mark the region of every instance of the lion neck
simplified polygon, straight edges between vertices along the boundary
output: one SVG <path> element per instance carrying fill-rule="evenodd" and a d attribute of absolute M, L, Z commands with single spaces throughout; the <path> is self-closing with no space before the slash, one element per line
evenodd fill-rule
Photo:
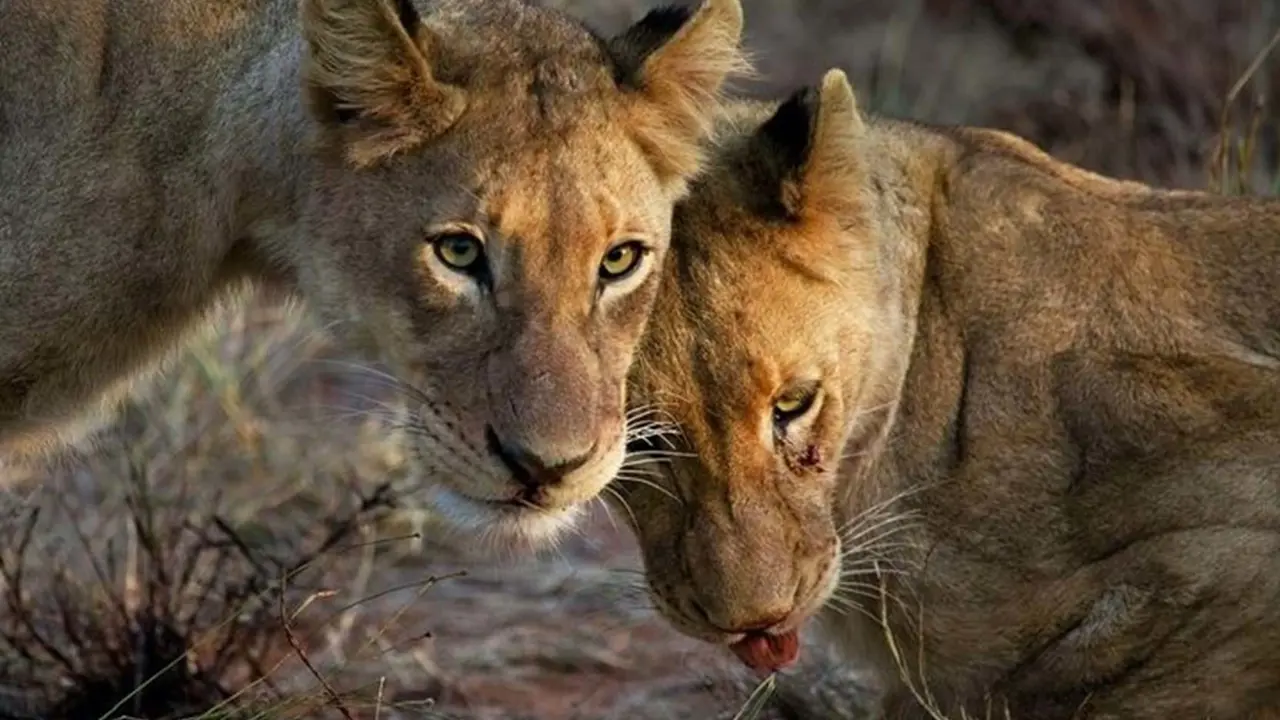
<path fill-rule="evenodd" d="M 917 457 L 903 446 L 919 447 L 920 438 L 902 438 L 902 429 L 916 427 L 922 407 L 912 399 L 920 395 L 921 367 L 928 367 L 925 392 L 938 391 L 937 403 L 926 403 L 925 410 L 943 417 L 954 403 L 954 348 L 937 326 L 939 297 L 929 278 L 939 245 L 950 242 L 938 218 L 946 200 L 942 179 L 957 149 L 953 139 L 922 126 L 868 117 L 867 179 L 861 190 L 869 204 L 866 213 L 874 242 L 877 302 L 871 317 L 875 328 L 868 354 L 850 372 L 864 378 L 848 404 L 851 419 L 840 470 L 834 509 L 836 526 L 847 527 L 876 507 L 896 514 L 899 499 L 912 493 L 911 479 L 923 476 L 913 464 L 930 465 L 932 457 Z M 863 658 L 887 691 L 897 688 L 894 657 L 881 626 L 857 614 L 827 610 L 818 617 L 825 635 L 847 655 Z M 908 566 L 917 543 L 909 522 L 896 528 L 892 549 L 881 551 L 886 563 Z M 905 597 L 901 577 L 886 575 L 888 596 Z M 890 626 L 898 626 L 898 608 L 887 602 Z M 878 613 L 879 605 L 868 600 L 868 608 Z M 943 372 L 944 376 L 929 377 L 931 370 Z"/>
<path fill-rule="evenodd" d="M 952 140 L 923 127 L 869 118 L 866 184 L 861 189 L 869 204 L 866 214 L 872 226 L 868 236 L 874 239 L 877 302 L 871 317 L 875 329 L 868 353 L 851 372 L 865 378 L 848 404 L 851 420 L 839 477 L 834 509 L 836 526 L 849 526 L 864 519 L 869 511 L 886 513 L 879 517 L 884 522 L 901 510 L 896 500 L 916 490 L 909 483 L 923 475 L 905 463 L 929 464 L 931 459 L 904 450 L 904 444 L 917 447 L 918 438 L 902 438 L 901 431 L 919 423 L 921 367 L 941 370 L 945 376 L 929 377 L 925 392 L 938 391 L 937 403 L 926 403 L 924 410 L 945 415 L 954 398 L 953 345 L 936 343 L 939 296 L 929 279 L 939 244 L 950 242 L 936 217 L 946 200 L 941 180 L 956 148 Z M 881 626 L 858 614 L 828 611 L 819 616 L 825 635 L 850 656 L 862 657 L 888 692 L 896 687 L 895 659 Z M 910 567 L 917 542 L 910 523 L 899 523 L 882 556 L 888 564 Z M 885 575 L 887 597 L 909 597 L 897 575 Z M 887 602 L 889 626 L 898 627 L 900 609 Z M 869 611 L 879 612 L 879 605 L 868 600 Z"/>
<path fill-rule="evenodd" d="M 888 488 L 876 486 L 876 470 L 889 441 L 890 430 L 895 426 L 916 345 L 921 308 L 926 290 L 926 268 L 931 244 L 935 239 L 934 209 L 938 203 L 940 170 L 950 149 L 945 139 L 913 125 L 868 118 L 865 184 L 860 190 L 869 204 L 866 215 L 873 247 L 877 302 L 869 318 L 874 328 L 869 353 L 854 372 L 863 379 L 851 397 L 847 439 L 841 473 L 844 498 L 842 504 L 846 514 L 876 501 Z M 857 322 L 867 322 L 866 316 L 849 316 Z"/>

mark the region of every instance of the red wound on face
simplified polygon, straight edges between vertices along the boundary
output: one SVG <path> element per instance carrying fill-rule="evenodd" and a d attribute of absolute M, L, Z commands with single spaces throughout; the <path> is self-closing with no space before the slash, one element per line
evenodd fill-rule
<path fill-rule="evenodd" d="M 799 654 L 799 638 L 796 631 L 775 635 L 760 633 L 750 633 L 742 640 L 730 646 L 735 655 L 746 665 L 753 670 L 762 674 L 768 674 L 792 665 L 797 659 Z"/>
<path fill-rule="evenodd" d="M 817 446 L 811 444 L 806 447 L 798 459 L 799 464 L 803 467 L 817 467 L 821 462 L 821 453 Z"/>
<path fill-rule="evenodd" d="M 793 473 L 799 474 L 815 472 L 822 472 L 822 453 L 818 446 L 810 444 L 787 453 L 783 456 L 788 467 Z"/>

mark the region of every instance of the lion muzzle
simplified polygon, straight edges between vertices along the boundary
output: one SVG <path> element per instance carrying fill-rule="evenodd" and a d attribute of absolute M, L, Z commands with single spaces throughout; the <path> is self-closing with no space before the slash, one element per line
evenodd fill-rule
<path fill-rule="evenodd" d="M 486 431 L 487 448 L 510 472 L 514 480 L 525 489 L 524 497 L 535 505 L 545 505 L 572 474 L 590 463 L 602 449 L 607 417 L 600 401 L 601 389 L 599 362 L 584 340 L 562 332 L 530 327 L 522 332 L 509 352 L 494 354 L 489 363 L 490 401 L 493 407 L 492 424 Z"/>

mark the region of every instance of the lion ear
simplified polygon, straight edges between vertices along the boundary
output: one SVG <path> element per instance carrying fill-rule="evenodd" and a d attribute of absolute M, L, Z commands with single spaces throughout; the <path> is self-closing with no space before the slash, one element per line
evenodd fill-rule
<path fill-rule="evenodd" d="M 866 128 L 857 107 L 853 91 L 843 70 L 832 69 L 825 74 L 820 88 L 805 87 L 790 96 L 758 130 L 754 139 L 760 152 L 755 154 L 767 162 L 779 205 L 784 215 L 796 220 L 815 214 L 834 214 L 844 217 L 860 211 L 859 192 L 865 177 L 860 148 Z"/>
<path fill-rule="evenodd" d="M 358 165 L 366 165 L 388 155 L 410 149 L 445 132 L 454 123 L 465 107 L 466 97 L 460 88 L 436 80 L 431 65 L 432 50 L 438 45 L 409 0 L 300 0 L 302 29 L 306 43 L 305 80 L 310 107 L 314 115 L 339 138 L 348 159 Z"/>
<path fill-rule="evenodd" d="M 655 9 L 607 44 L 616 66 L 619 85 L 628 95 L 627 112 L 635 136 L 663 180 L 686 179 L 698 170 L 702 162 L 701 143 L 708 135 L 721 107 L 724 81 L 732 74 L 748 74 L 751 68 L 740 46 L 744 15 L 739 0 L 704 0 L 696 12 L 678 6 Z"/>

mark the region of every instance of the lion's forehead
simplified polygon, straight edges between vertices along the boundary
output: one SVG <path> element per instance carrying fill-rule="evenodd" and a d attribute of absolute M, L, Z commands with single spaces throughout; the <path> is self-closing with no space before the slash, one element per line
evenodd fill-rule
<path fill-rule="evenodd" d="M 427 23 L 444 41 L 450 59 L 475 72 L 489 71 L 492 77 L 536 66 L 539 62 L 550 59 L 584 69 L 607 70 L 609 65 L 601 42 L 579 22 L 559 11 L 518 0 L 487 0 L 483 4 L 470 0 L 438 0 L 430 13 L 425 16 Z"/>
<path fill-rule="evenodd" d="M 501 189 L 489 196 L 483 207 L 484 214 L 503 241 L 520 246 L 522 264 L 570 266 L 583 259 L 598 260 L 600 254 L 616 239 L 628 233 L 645 232 L 657 224 L 646 206 L 630 203 L 621 190 L 603 182 L 595 182 L 585 173 L 564 172 L 558 163 L 528 163 L 505 168 Z"/>
<path fill-rule="evenodd" d="M 519 247 L 521 264 L 552 269 L 594 266 L 609 247 L 625 240 L 639 240 L 658 250 L 666 246 L 671 204 L 646 165 L 624 151 L 604 148 L 600 138 L 588 138 L 574 145 L 576 151 L 567 157 L 560 153 L 540 151 L 517 151 L 489 163 L 480 179 L 481 197 L 480 214 L 503 241 Z"/>
<path fill-rule="evenodd" d="M 611 63 L 597 43 L 576 28 L 573 36 L 549 43 L 548 37 L 565 34 L 554 30 L 533 30 L 524 23 L 520 29 L 465 31 L 471 45 L 445 78 L 465 88 L 468 96 L 468 115 L 475 123 L 509 137 L 521 135 L 551 143 L 561 142 L 561 153 L 567 148 L 575 149 L 581 138 L 569 145 L 567 136 L 583 128 L 594 130 L 606 129 L 626 100 L 616 81 Z"/>
<path fill-rule="evenodd" d="M 823 321 L 809 310 L 804 297 L 792 297 L 765 282 L 747 294 L 729 293 L 696 309 L 692 316 L 697 318 L 697 334 L 703 338 L 696 361 L 701 365 L 701 381 L 715 385 L 722 396 L 752 398 L 766 404 L 780 386 L 809 371 L 813 360 L 812 339 L 823 329 L 818 326 Z"/>
<path fill-rule="evenodd" d="M 458 153 L 471 168 L 483 212 L 508 237 L 522 237 L 571 252 L 585 248 L 597 253 L 599 245 L 626 236 L 667 244 L 673 200 L 626 124 L 609 109 L 610 97 L 560 97 L 550 105 L 535 97 L 537 91 L 517 88 L 485 101 L 486 106 L 478 110 L 459 140 Z"/>
<path fill-rule="evenodd" d="M 495 85 L 473 90 L 470 102 L 473 124 L 487 129 L 489 138 L 501 146 L 505 137 L 524 144 L 553 149 L 556 154 L 569 157 L 579 154 L 580 146 L 595 137 L 610 142 L 626 140 L 627 127 L 620 121 L 617 109 L 620 101 L 606 76 L 595 77 L 595 73 L 549 60 L 535 68 L 502 77 Z"/>

